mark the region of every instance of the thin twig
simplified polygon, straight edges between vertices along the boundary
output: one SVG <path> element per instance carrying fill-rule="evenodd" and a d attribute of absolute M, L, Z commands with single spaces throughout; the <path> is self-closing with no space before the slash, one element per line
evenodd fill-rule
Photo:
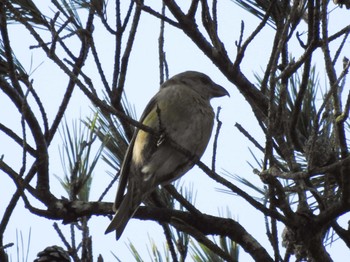
<path fill-rule="evenodd" d="M 158 12 L 157 12 L 150 7 L 145 5 L 139 0 L 136 1 L 139 7 L 144 11 L 154 16 L 155 17 L 160 19 L 177 28 L 181 28 L 179 24 L 180 23 L 178 23 L 163 15 Z"/>
<path fill-rule="evenodd" d="M 170 184 L 171 185 L 165 185 L 164 187 L 167 192 L 173 197 L 184 207 L 190 212 L 198 215 L 202 213 L 184 197 L 178 192 L 174 186 Z"/>
<path fill-rule="evenodd" d="M 168 249 L 169 248 L 172 259 L 173 262 L 178 262 L 178 259 L 176 253 L 174 244 L 172 238 L 172 234 L 168 224 L 162 223 L 161 224 L 163 229 L 167 244 Z"/>
<path fill-rule="evenodd" d="M 197 241 L 205 246 L 214 253 L 221 257 L 223 259 L 228 262 L 237 262 L 237 261 L 233 259 L 230 255 L 223 250 L 216 244 L 212 241 L 207 238 L 204 234 L 197 229 L 187 224 L 176 223 L 174 220 L 175 224 L 174 222 L 176 228 L 182 231 L 182 230 L 186 229 L 185 232 L 189 234 L 197 240 Z"/>
<path fill-rule="evenodd" d="M 332 63 L 333 67 L 335 65 L 343 49 L 345 44 L 348 41 L 346 41 L 350 33 L 350 31 L 347 31 L 344 35 L 343 39 L 338 48 L 334 56 Z"/>
<path fill-rule="evenodd" d="M 18 136 L 15 132 L 6 126 L 1 123 L 0 124 L 0 130 L 3 132 L 14 141 L 19 145 L 21 146 L 25 145 L 25 150 L 34 157 L 36 157 L 36 151 L 32 146 L 28 144 L 28 140 L 27 143 L 24 143 L 22 138 Z"/>
<path fill-rule="evenodd" d="M 100 61 L 93 38 L 91 37 L 90 41 L 91 51 L 94 58 L 94 60 L 102 82 L 108 96 L 111 97 L 111 89 L 104 73 L 101 62 Z"/>
<path fill-rule="evenodd" d="M 247 137 L 249 141 L 253 143 L 255 147 L 256 147 L 262 152 L 264 152 L 264 148 L 256 141 L 254 137 L 249 134 L 249 132 L 244 129 L 239 123 L 235 123 L 235 127 L 246 137 Z"/>
<path fill-rule="evenodd" d="M 164 20 L 160 20 L 160 30 L 158 40 L 158 47 L 159 65 L 160 85 L 162 85 L 164 83 L 165 79 L 164 74 L 165 70 L 164 69 L 166 61 L 164 47 L 164 32 L 165 24 Z M 165 5 L 163 2 L 162 6 L 162 10 L 161 10 L 163 17 L 165 14 Z"/>
<path fill-rule="evenodd" d="M 70 245 L 66 239 L 64 235 L 60 229 L 57 223 L 55 222 L 54 221 L 53 226 L 61 240 L 65 246 L 67 250 L 70 255 L 74 260 L 75 261 L 80 261 L 79 256 L 78 258 L 77 250 Z"/>
<path fill-rule="evenodd" d="M 213 171 L 214 172 L 215 172 L 216 166 L 216 158 L 217 150 L 218 140 L 222 124 L 221 120 L 219 118 L 221 109 L 220 105 L 217 109 L 216 119 L 217 125 L 217 126 L 214 138 L 213 147 L 212 161 L 212 165 L 211 167 Z"/>

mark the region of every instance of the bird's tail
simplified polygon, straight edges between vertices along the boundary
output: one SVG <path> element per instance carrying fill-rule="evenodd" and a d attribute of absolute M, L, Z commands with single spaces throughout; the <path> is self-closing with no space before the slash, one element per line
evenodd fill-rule
<path fill-rule="evenodd" d="M 141 203 L 141 199 L 133 194 L 135 192 L 127 192 L 127 193 L 124 197 L 113 218 L 106 230 L 105 234 L 109 233 L 115 230 L 116 232 L 116 236 L 117 240 L 120 238 L 128 222 L 136 211 L 139 206 Z"/>

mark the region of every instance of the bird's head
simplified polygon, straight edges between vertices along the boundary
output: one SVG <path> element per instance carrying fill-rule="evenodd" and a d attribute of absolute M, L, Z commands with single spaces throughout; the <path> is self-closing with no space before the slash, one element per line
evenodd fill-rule
<path fill-rule="evenodd" d="M 226 95 L 230 96 L 227 90 L 221 86 L 212 81 L 210 77 L 205 74 L 199 72 L 193 71 L 187 71 L 176 75 L 171 78 L 162 85 L 161 88 L 164 88 L 169 85 L 180 83 L 185 85 L 197 92 L 202 96 L 206 98 L 206 99 L 210 99 L 216 97 L 221 97 Z"/>

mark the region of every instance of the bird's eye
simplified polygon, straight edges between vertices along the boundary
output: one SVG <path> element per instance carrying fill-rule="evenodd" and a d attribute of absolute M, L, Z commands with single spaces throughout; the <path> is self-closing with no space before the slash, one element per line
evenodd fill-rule
<path fill-rule="evenodd" d="M 208 77 L 201 77 L 200 80 L 202 83 L 206 85 L 211 83 L 212 82 L 210 78 Z"/>

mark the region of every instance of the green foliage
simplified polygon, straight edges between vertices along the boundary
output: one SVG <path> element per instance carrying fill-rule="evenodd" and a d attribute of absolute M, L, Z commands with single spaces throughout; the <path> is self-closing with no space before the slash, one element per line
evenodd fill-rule
<path fill-rule="evenodd" d="M 75 31 L 77 29 L 82 28 L 82 23 L 78 13 L 77 8 L 78 7 L 75 3 L 75 1 L 69 0 L 68 1 L 64 0 L 60 0 L 60 4 L 57 0 L 53 0 L 53 2 L 55 5 L 66 18 L 68 18 L 72 20 L 72 22 L 71 24 L 75 26 L 75 29 L 71 28 L 71 31 Z"/>
<path fill-rule="evenodd" d="M 4 44 L 1 38 L 0 41 L 0 77 L 8 78 L 9 77 L 8 73 L 9 71 L 9 67 L 8 62 L 6 56 L 6 52 Z M 11 53 L 13 61 L 14 71 L 15 71 L 17 76 L 21 79 L 27 79 L 28 77 L 28 75 L 25 69 L 20 62 L 16 57 L 12 50 L 9 50 Z"/>
<path fill-rule="evenodd" d="M 35 5 L 33 1 L 29 0 L 12 0 L 10 1 L 16 9 L 17 13 L 18 12 L 29 21 L 36 25 L 44 25 L 46 24 L 46 20 L 43 15 L 39 8 Z M 15 20 L 15 19 L 12 12 L 8 12 L 7 15 L 10 20 Z"/>
<path fill-rule="evenodd" d="M 129 143 L 125 130 L 121 122 L 115 117 L 104 113 L 96 107 L 94 111 L 95 118 L 91 119 L 91 118 L 84 123 L 91 128 L 97 137 L 102 143 L 104 147 L 102 158 L 113 170 L 118 171 L 122 162 L 127 148 Z M 127 116 L 135 120 L 136 115 L 133 107 L 127 101 L 126 97 L 123 97 L 122 101 L 123 109 L 126 115 Z"/>
<path fill-rule="evenodd" d="M 88 201 L 92 179 L 92 175 L 102 151 L 103 147 L 102 145 L 93 156 L 93 144 L 96 139 L 95 130 L 95 125 L 91 125 L 90 129 L 86 128 L 81 121 L 74 121 L 71 128 L 65 121 L 60 133 L 64 144 L 59 148 L 61 161 L 64 171 L 64 178 L 57 177 L 71 199 L 76 199 L 84 201 Z"/>
<path fill-rule="evenodd" d="M 247 11 L 255 16 L 260 19 L 264 19 L 262 18 L 264 17 L 266 12 L 263 8 L 258 2 L 259 1 L 247 0 L 231 0 L 243 9 Z M 271 18 L 270 17 L 268 22 L 271 27 L 275 27 L 275 23 L 273 19 Z"/>
<path fill-rule="evenodd" d="M 207 261 L 218 262 L 224 262 L 225 260 L 223 259 L 218 255 L 206 246 L 200 243 L 193 243 L 191 240 L 191 256 L 194 261 L 199 262 Z M 227 253 L 231 257 L 233 261 L 239 261 L 239 249 L 237 244 L 231 240 L 227 238 L 223 237 L 219 237 L 219 243 L 217 243 L 217 239 L 213 238 L 214 243 L 221 247 L 223 251 Z"/>
<path fill-rule="evenodd" d="M 198 242 L 192 238 L 190 238 L 186 246 L 189 251 L 189 256 L 193 261 L 200 262 L 206 261 L 221 262 L 226 261 L 206 245 Z M 169 250 L 168 246 L 164 246 L 163 250 L 162 252 L 156 244 L 150 237 L 148 246 L 149 260 L 146 261 L 159 262 L 166 262 L 173 261 Z M 217 238 L 213 237 L 212 239 L 214 244 L 218 246 L 232 258 L 232 261 L 239 261 L 239 248 L 237 244 L 228 238 L 222 237 Z M 128 247 L 136 262 L 142 262 L 146 259 L 139 253 L 137 249 L 132 242 L 128 242 Z M 178 261 L 185 261 L 185 258 L 178 254 L 181 259 Z M 113 256 L 120 261 L 116 255 Z"/>
<path fill-rule="evenodd" d="M 243 9 L 255 16 L 261 20 L 263 20 L 267 13 L 269 14 L 267 22 L 272 28 L 276 29 L 276 27 L 282 24 L 284 20 L 290 19 L 292 27 L 297 26 L 301 19 L 305 19 L 306 15 L 307 1 L 305 0 L 298 1 L 298 5 L 294 5 L 294 2 L 288 1 L 282 1 L 278 0 L 274 1 L 264 0 L 231 0 Z"/>

